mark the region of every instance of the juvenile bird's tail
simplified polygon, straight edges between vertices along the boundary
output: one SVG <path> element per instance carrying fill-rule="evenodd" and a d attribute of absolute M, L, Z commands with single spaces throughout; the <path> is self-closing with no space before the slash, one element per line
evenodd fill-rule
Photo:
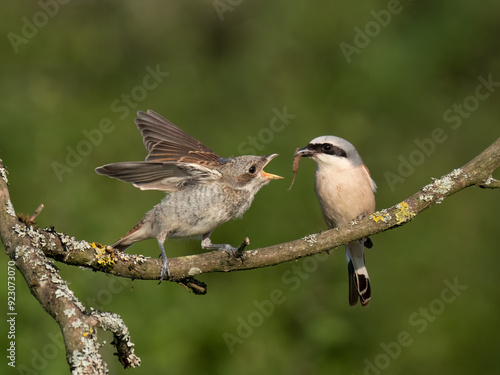
<path fill-rule="evenodd" d="M 125 235 L 112 245 L 112 247 L 120 251 L 124 251 L 130 246 L 136 242 L 144 240 L 153 237 L 150 232 L 151 225 L 147 222 L 146 217 L 138 223 L 128 232 Z"/>
<path fill-rule="evenodd" d="M 349 280 L 349 304 L 352 306 L 357 305 L 358 297 L 362 306 L 368 306 L 371 296 L 371 289 L 369 277 L 364 260 L 364 239 L 346 244 L 346 255 L 348 264 Z"/>

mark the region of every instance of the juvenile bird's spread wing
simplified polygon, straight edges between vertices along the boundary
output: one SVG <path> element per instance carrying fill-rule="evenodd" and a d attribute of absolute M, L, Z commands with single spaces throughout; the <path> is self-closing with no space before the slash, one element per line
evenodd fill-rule
<path fill-rule="evenodd" d="M 221 164 L 219 155 L 185 132 L 163 117 L 152 110 L 148 110 L 147 113 L 139 111 L 135 122 L 143 137 L 143 142 L 149 153 L 145 161 L 166 162 L 171 161 L 178 162 L 217 166 Z"/>
<path fill-rule="evenodd" d="M 194 164 L 184 163 L 164 162 L 166 163 L 145 161 L 143 162 L 120 162 L 105 165 L 96 169 L 97 173 L 131 183 L 142 190 L 159 190 L 169 192 L 177 191 L 190 184 L 196 182 L 206 182 L 216 180 L 221 178 L 221 174 L 217 170 Z"/>
<path fill-rule="evenodd" d="M 216 169 L 223 164 L 222 158 L 200 142 L 155 112 L 148 109 L 147 113 L 140 111 L 135 121 L 143 137 L 143 141 L 148 153 L 145 162 L 123 162 L 108 164 L 95 169 L 97 173 L 131 183 L 142 190 L 160 190 L 168 192 L 178 191 L 184 187 L 196 182 L 202 183 L 219 179 L 223 175 Z"/>

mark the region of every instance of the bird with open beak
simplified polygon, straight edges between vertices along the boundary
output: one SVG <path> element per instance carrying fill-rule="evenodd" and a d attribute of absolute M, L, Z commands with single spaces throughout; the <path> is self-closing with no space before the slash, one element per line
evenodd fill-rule
<path fill-rule="evenodd" d="M 304 148 L 296 150 L 295 157 L 311 157 L 317 164 L 315 175 L 315 189 L 324 219 L 330 229 L 344 225 L 375 212 L 375 197 L 376 185 L 355 147 L 349 142 L 339 137 L 329 135 L 315 138 Z M 358 297 L 362 306 L 367 306 L 371 297 L 371 289 L 370 282 L 364 259 L 364 247 L 371 248 L 372 242 L 368 237 L 345 244 L 349 278 L 349 302 L 351 306 L 357 305 Z"/>
<path fill-rule="evenodd" d="M 264 167 L 279 154 L 264 156 L 243 155 L 230 159 L 223 158 L 170 122 L 152 110 L 146 112 L 139 111 L 135 122 L 141 133 L 148 153 L 145 161 L 112 163 L 96 168 L 97 173 L 131 183 L 142 190 L 160 190 L 169 193 L 163 200 L 147 213 L 139 223 L 112 246 L 116 249 L 123 251 L 134 243 L 151 238 L 157 239 L 161 252 L 162 264 L 160 277 L 160 283 L 165 275 L 170 276 L 167 258 L 163 244 L 167 238 L 202 236 L 201 249 L 216 249 L 232 253 L 237 249 L 228 244 L 212 244 L 210 236 L 215 228 L 231 219 L 241 217 L 249 208 L 257 192 L 272 180 L 283 177 L 265 172 Z"/>

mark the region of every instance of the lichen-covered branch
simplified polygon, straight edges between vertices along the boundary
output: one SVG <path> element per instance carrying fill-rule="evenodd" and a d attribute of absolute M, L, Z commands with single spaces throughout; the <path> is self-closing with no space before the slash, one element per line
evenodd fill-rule
<path fill-rule="evenodd" d="M 270 266 L 308 256 L 337 247 L 353 240 L 378 233 L 404 224 L 424 210 L 442 201 L 457 192 L 470 186 L 489 188 L 498 188 L 498 181 L 492 178 L 492 173 L 500 164 L 500 137 L 472 161 L 425 186 L 407 199 L 389 208 L 378 211 L 370 216 L 346 226 L 307 236 L 301 239 L 254 250 L 244 251 L 241 257 L 231 257 L 226 253 L 217 251 L 169 259 L 170 263 L 171 280 L 186 284 L 186 280 L 190 280 L 196 291 L 196 281 L 192 277 L 204 273 L 237 271 Z M 128 278 L 153 280 L 159 277 L 161 263 L 159 259 L 154 259 L 119 252 L 105 246 L 79 241 L 51 230 L 34 230 L 19 223 L 15 228 L 19 235 L 24 231 L 34 244 L 43 250 L 46 255 L 54 259 L 68 264 L 88 267 L 94 270 Z"/>
<path fill-rule="evenodd" d="M 97 338 L 97 329 L 99 328 L 113 332 L 120 362 L 125 368 L 140 365 L 140 359 L 135 356 L 133 347 L 127 329 L 119 315 L 92 310 L 88 312 L 62 279 L 52 261 L 42 251 L 45 236 L 32 227 L 19 222 L 9 197 L 7 176 L 6 171 L 0 159 L 0 235 L 5 246 L 7 255 L 14 261 L 16 266 L 26 281 L 32 294 L 39 302 L 46 312 L 50 314 L 59 325 L 62 331 L 66 350 L 66 357 L 73 374 L 107 374 L 108 370 L 99 353 L 100 344 Z M 50 240 L 45 245 L 53 246 Z M 33 216 L 28 219 L 33 220 Z"/>

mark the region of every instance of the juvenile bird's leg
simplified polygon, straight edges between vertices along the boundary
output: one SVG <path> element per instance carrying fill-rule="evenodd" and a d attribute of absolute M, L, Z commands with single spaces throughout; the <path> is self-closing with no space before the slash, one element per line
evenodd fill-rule
<path fill-rule="evenodd" d="M 202 249 L 206 249 L 223 251 L 227 252 L 230 255 L 234 254 L 238 249 L 228 244 L 213 244 L 210 239 L 210 234 L 212 233 L 208 233 L 204 235 L 203 234 L 203 238 L 201 244 Z"/>
<path fill-rule="evenodd" d="M 166 238 L 166 234 L 160 234 L 157 239 L 161 251 L 161 255 L 162 263 L 160 277 L 159 284 L 161 283 L 166 273 L 168 279 L 170 277 L 170 273 L 168 263 L 169 265 L 168 259 L 165 252 L 164 246 L 164 242 Z"/>

